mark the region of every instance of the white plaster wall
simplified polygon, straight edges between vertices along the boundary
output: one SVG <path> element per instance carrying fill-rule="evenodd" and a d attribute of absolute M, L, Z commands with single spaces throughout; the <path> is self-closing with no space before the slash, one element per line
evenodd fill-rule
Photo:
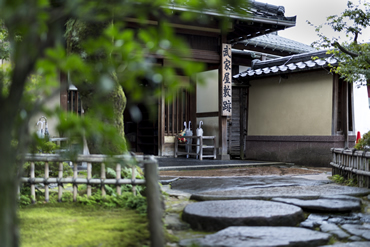
<path fill-rule="evenodd" d="M 242 72 L 243 72 L 250 68 L 251 67 L 243 66 L 239 66 L 239 73 Z"/>
<path fill-rule="evenodd" d="M 358 89 L 355 83 L 353 85 L 354 99 L 354 103 L 355 125 L 355 133 L 357 136 L 357 131 L 360 131 L 362 137 L 366 132 L 370 131 L 370 111 L 369 107 L 367 90 L 366 86 L 360 86 Z"/>
<path fill-rule="evenodd" d="M 280 136 L 299 135 L 312 135 L 323 136 L 331 135 L 332 121 L 332 76 L 323 70 L 312 73 L 294 73 L 289 75 L 288 79 L 282 79 L 277 76 L 251 81 L 251 85 L 249 93 L 249 103 L 248 134 L 257 136 L 272 135 Z"/>
<path fill-rule="evenodd" d="M 212 70 L 210 71 L 202 72 L 197 74 L 196 78 L 197 84 L 197 113 L 212 112 L 218 111 L 218 70 Z"/>
<path fill-rule="evenodd" d="M 196 77 L 197 83 L 197 113 L 218 112 L 218 70 L 205 71 L 207 72 L 198 73 Z M 199 121 L 203 121 L 202 128 L 205 136 L 216 136 L 216 145 L 218 145 L 218 129 L 219 131 L 218 122 L 218 117 L 208 117 L 206 118 L 197 118 L 197 122 L 196 125 L 193 125 L 193 132 L 196 133 L 196 128 L 200 127 L 199 126 Z M 206 143 L 207 145 L 210 143 Z"/>

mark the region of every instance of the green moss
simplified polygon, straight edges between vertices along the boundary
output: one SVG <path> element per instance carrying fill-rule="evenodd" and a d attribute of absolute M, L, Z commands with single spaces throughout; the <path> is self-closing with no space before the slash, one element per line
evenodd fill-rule
<path fill-rule="evenodd" d="M 355 187 L 358 186 L 358 183 L 356 178 L 351 178 L 347 179 L 344 177 L 338 174 L 335 175 L 330 177 L 328 177 L 328 178 L 336 183 L 344 185 L 349 186 Z"/>
<path fill-rule="evenodd" d="M 149 244 L 149 234 L 147 228 L 147 220 L 145 216 L 140 215 L 134 211 L 120 208 L 111 209 L 107 209 L 95 207 L 88 207 L 70 203 L 62 203 L 58 204 L 39 204 L 19 209 L 21 240 L 21 246 L 25 247 L 72 246 L 113 246 L 141 246 Z"/>
<path fill-rule="evenodd" d="M 332 235 L 329 240 L 327 244 L 328 245 L 333 245 L 338 242 L 338 239 L 333 235 Z"/>

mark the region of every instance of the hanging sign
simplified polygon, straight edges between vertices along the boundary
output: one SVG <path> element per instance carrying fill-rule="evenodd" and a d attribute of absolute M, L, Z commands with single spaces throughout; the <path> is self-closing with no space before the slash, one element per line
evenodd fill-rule
<path fill-rule="evenodd" d="M 231 116 L 232 112 L 232 56 L 231 45 L 229 44 L 222 44 L 222 74 L 222 92 L 221 90 L 222 98 L 222 116 Z"/>

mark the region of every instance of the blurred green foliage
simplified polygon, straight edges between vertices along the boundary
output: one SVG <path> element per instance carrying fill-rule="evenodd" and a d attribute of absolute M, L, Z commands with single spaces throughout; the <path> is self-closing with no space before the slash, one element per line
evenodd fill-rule
<path fill-rule="evenodd" d="M 366 133 L 358 140 L 358 143 L 356 143 L 354 148 L 358 150 L 362 150 L 369 149 L 370 147 L 370 131 Z"/>
<path fill-rule="evenodd" d="M 334 54 L 338 61 L 338 66 L 332 67 L 330 71 L 337 73 L 347 81 L 356 83 L 360 86 L 363 85 L 367 85 L 367 82 L 370 78 L 370 44 L 364 41 L 361 36 L 364 30 L 370 26 L 370 4 L 366 1 L 359 1 L 357 5 L 353 1 L 348 1 L 346 10 L 342 13 L 338 15 L 334 15 L 327 17 L 327 22 L 319 26 L 315 26 L 319 38 L 320 39 L 313 43 L 313 47 L 329 49 L 327 53 Z M 330 26 L 338 35 L 331 37 L 322 32 L 323 26 Z"/>
<path fill-rule="evenodd" d="M 210 1 L 184 0 L 113 0 L 109 1 L 91 0 L 6 0 L 0 2 L 0 58 L 5 59 L 10 63 L 0 70 L 0 154 L 2 160 L 0 167 L 0 238 L 3 246 L 18 246 L 16 206 L 17 199 L 15 170 L 23 165 L 21 161 L 17 163 L 17 154 L 28 152 L 30 147 L 40 142 L 28 127 L 32 118 L 41 112 L 49 119 L 55 117 L 59 120 L 58 130 L 72 142 L 82 145 L 84 137 L 91 139 L 99 152 L 111 154 L 121 153 L 127 148 L 123 135 L 123 120 L 115 117 L 121 113 L 127 94 L 131 97 L 126 107 L 133 114 L 141 115 L 133 110 L 140 101 L 146 104 L 154 116 L 153 102 L 157 102 L 159 96 L 164 92 L 166 100 L 170 100 L 178 89 L 185 86 L 179 82 L 178 74 L 190 77 L 204 69 L 203 65 L 182 58 L 190 53 L 188 45 L 176 35 L 175 31 L 169 23 L 176 13 L 179 20 L 203 24 L 212 20 L 216 17 L 222 34 L 229 26 L 230 11 L 234 11 L 236 15 L 245 15 L 246 2 L 241 0 L 214 0 Z M 61 78 L 67 78 L 80 90 L 91 97 L 88 115 L 81 117 L 64 112 L 58 107 L 51 107 L 50 100 L 59 96 Z M 81 34 L 76 27 L 78 23 L 101 26 L 97 35 L 82 38 Z M 134 31 L 127 26 L 127 19 L 137 20 L 137 27 Z M 112 106 L 111 95 L 117 95 L 116 100 L 121 102 L 116 110 Z M 157 63 L 156 57 L 164 57 L 168 62 L 164 67 Z M 157 26 L 150 25 L 145 21 L 150 18 L 157 21 Z M 201 11 L 214 12 L 213 16 L 204 15 Z M 70 52 L 73 46 L 79 47 L 79 52 Z M 178 6 L 187 11 L 175 11 Z M 67 39 L 74 42 L 66 47 Z M 123 93 L 115 94 L 121 88 Z M 190 83 L 187 88 L 191 90 Z"/>

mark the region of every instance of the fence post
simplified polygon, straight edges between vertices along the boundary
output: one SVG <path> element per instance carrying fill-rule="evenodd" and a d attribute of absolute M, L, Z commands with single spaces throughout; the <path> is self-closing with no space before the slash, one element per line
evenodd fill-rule
<path fill-rule="evenodd" d="M 135 181 L 136 176 L 135 171 L 136 171 L 135 167 L 136 169 L 135 165 L 132 165 L 132 172 L 131 181 Z M 136 185 L 132 184 L 132 191 L 134 196 L 136 196 Z"/>
<path fill-rule="evenodd" d="M 73 185 L 73 201 L 76 202 L 77 200 L 77 192 L 78 188 L 76 183 L 74 182 Z M 77 163 L 75 162 L 73 163 L 74 167 L 73 169 L 74 171 L 73 176 L 73 180 L 75 181 L 77 178 L 78 173 L 77 168 Z"/>
<path fill-rule="evenodd" d="M 59 180 L 58 185 L 58 202 L 62 202 L 62 189 L 63 191 L 62 183 L 60 183 L 60 181 L 63 177 L 63 162 L 60 162 L 59 164 L 58 179 Z"/>
<path fill-rule="evenodd" d="M 200 150 L 199 148 L 200 153 L 199 156 L 199 160 L 201 160 L 202 162 L 203 158 L 203 138 L 201 135 L 199 138 L 200 140 L 200 144 L 199 142 L 200 148 L 199 146 Z"/>
<path fill-rule="evenodd" d="M 162 220 L 163 215 L 162 198 L 158 181 L 157 161 L 151 156 L 150 160 L 144 160 L 144 172 L 146 184 L 147 208 L 147 213 L 148 217 L 151 247 L 162 247 L 165 245 L 164 236 L 164 232 Z"/>
<path fill-rule="evenodd" d="M 49 190 L 48 183 L 44 183 L 45 191 L 45 202 L 49 202 Z M 45 162 L 45 180 L 46 182 L 49 177 L 49 163 L 47 162 Z"/>
<path fill-rule="evenodd" d="M 92 176 L 92 163 L 87 163 L 87 179 L 88 181 L 89 182 Z M 88 182 L 87 188 L 87 196 L 90 197 L 91 195 L 91 186 Z"/>
<path fill-rule="evenodd" d="M 116 177 L 117 181 L 120 179 L 121 179 L 121 166 L 122 165 L 118 164 L 116 166 Z M 121 187 L 117 182 L 116 190 L 117 194 L 120 195 L 121 195 Z"/>
<path fill-rule="evenodd" d="M 104 181 L 106 177 L 105 170 L 105 164 L 103 163 L 101 163 L 101 181 Z M 101 187 L 102 197 L 105 197 L 106 195 L 105 187 L 104 183 L 101 183 Z"/>
<path fill-rule="evenodd" d="M 35 185 L 33 180 L 34 180 L 35 176 L 35 166 L 34 162 L 31 162 L 30 165 L 30 178 L 32 182 L 31 185 L 31 200 L 33 204 L 36 203 L 35 189 Z"/>

